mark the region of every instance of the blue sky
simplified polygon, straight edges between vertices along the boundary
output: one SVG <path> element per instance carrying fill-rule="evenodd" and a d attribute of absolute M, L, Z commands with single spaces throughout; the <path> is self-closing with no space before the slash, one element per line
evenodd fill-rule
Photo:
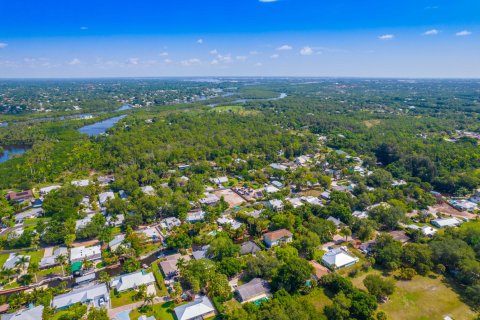
<path fill-rule="evenodd" d="M 67 1 L 1 0 L 0 8 L 0 77 L 70 77 L 161 76 L 354 76 L 377 77 L 480 77 L 480 1 L 474 0 L 391 0 L 329 0 L 146 0 L 128 1 L 97 0 Z"/>

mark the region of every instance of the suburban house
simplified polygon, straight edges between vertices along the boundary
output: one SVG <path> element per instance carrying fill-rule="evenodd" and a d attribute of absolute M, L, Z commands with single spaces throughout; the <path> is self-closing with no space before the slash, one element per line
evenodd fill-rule
<path fill-rule="evenodd" d="M 175 227 L 177 227 L 181 225 L 181 222 L 178 218 L 174 217 L 167 217 L 169 218 L 162 219 L 160 223 L 161 228 L 165 229 L 169 231 L 173 229 Z"/>
<path fill-rule="evenodd" d="M 65 247 L 59 247 L 53 251 L 52 255 L 48 256 L 44 256 L 41 260 L 39 264 L 39 268 L 42 269 L 49 268 L 58 264 L 57 260 L 58 256 L 63 255 L 65 258 L 68 257 L 68 249 Z"/>
<path fill-rule="evenodd" d="M 438 228 L 453 227 L 455 227 L 461 224 L 462 222 L 458 219 L 454 217 L 450 217 L 452 218 L 445 218 L 435 219 L 431 221 L 431 224 Z"/>
<path fill-rule="evenodd" d="M 210 246 L 209 245 L 205 245 L 201 247 L 200 250 L 193 251 L 192 254 L 192 255 L 195 260 L 204 259 L 202 258 L 207 258 L 207 253 Z"/>
<path fill-rule="evenodd" d="M 270 166 L 271 168 L 275 170 L 285 171 L 289 168 L 287 166 L 277 163 L 272 163 Z"/>
<path fill-rule="evenodd" d="M 144 285 L 148 286 L 155 283 L 155 278 L 152 272 L 147 273 L 142 270 L 140 271 L 131 273 L 118 276 L 112 279 L 110 283 L 110 287 L 118 292 L 122 292 L 127 290 L 136 289 L 140 286 Z"/>
<path fill-rule="evenodd" d="M 270 292 L 270 288 L 267 281 L 259 278 L 255 278 L 251 280 L 251 281 L 236 288 L 235 292 L 238 298 L 241 303 L 253 302 L 262 299 L 268 298 Z"/>
<path fill-rule="evenodd" d="M 369 215 L 368 214 L 366 211 L 357 211 L 359 210 L 352 212 L 352 216 L 357 218 L 360 219 L 364 219 L 368 218 Z"/>
<path fill-rule="evenodd" d="M 230 225 L 231 229 L 235 230 L 239 229 L 242 225 L 243 224 L 239 222 L 230 218 L 222 217 L 218 219 L 217 220 L 217 224 L 224 226 Z"/>
<path fill-rule="evenodd" d="M 293 241 L 292 236 L 293 236 L 291 232 L 285 229 L 281 229 L 279 230 L 278 230 L 266 233 L 263 235 L 265 244 L 270 248 L 276 245 L 278 245 L 282 243 L 288 243 Z"/>
<path fill-rule="evenodd" d="M 27 191 L 15 192 L 9 192 L 7 195 L 7 199 L 12 202 L 17 203 L 21 203 L 25 201 L 30 201 L 34 198 L 31 190 L 25 190 Z"/>
<path fill-rule="evenodd" d="M 25 309 L 19 310 L 13 313 L 7 314 L 1 316 L 1 320 L 41 320 L 44 308 L 43 304 L 38 306 Z"/>
<path fill-rule="evenodd" d="M 423 235 L 428 237 L 432 237 L 437 231 L 437 230 L 429 226 L 420 226 L 422 227 L 412 224 L 407 226 L 408 229 L 416 230 L 420 230 Z"/>
<path fill-rule="evenodd" d="M 111 216 L 110 215 L 106 217 L 106 221 L 108 224 L 109 225 L 113 227 L 120 227 L 123 223 L 125 219 L 125 218 L 124 214 L 119 214 L 114 218 Z"/>
<path fill-rule="evenodd" d="M 89 185 L 90 184 L 90 180 L 86 179 L 82 180 L 80 180 L 72 181 L 71 184 L 78 187 L 85 187 Z"/>
<path fill-rule="evenodd" d="M 16 224 L 20 224 L 23 223 L 25 219 L 31 219 L 36 218 L 42 216 L 43 212 L 43 209 L 39 208 L 33 208 L 17 214 L 14 216 L 15 222 Z"/>
<path fill-rule="evenodd" d="M 323 206 L 323 204 L 319 198 L 312 196 L 302 196 L 300 199 L 305 202 L 309 204 L 314 205 Z"/>
<path fill-rule="evenodd" d="M 53 185 L 51 186 L 45 187 L 40 189 L 39 191 L 40 195 L 44 196 L 51 192 L 51 191 L 61 188 L 61 186 L 59 185 Z"/>
<path fill-rule="evenodd" d="M 325 253 L 322 258 L 322 262 L 324 265 L 332 270 L 340 269 L 354 264 L 359 261 L 359 258 L 351 255 L 344 249 L 340 248 L 335 248 Z"/>
<path fill-rule="evenodd" d="M 59 295 L 54 297 L 52 301 L 52 308 L 55 308 L 59 310 L 68 308 L 70 306 L 79 303 L 91 305 L 97 308 L 104 306 L 108 307 L 110 302 L 109 299 L 109 292 L 107 286 L 104 284 L 96 285 L 75 289 L 65 294 Z"/>
<path fill-rule="evenodd" d="M 125 235 L 121 234 L 116 236 L 115 235 L 114 239 L 109 242 L 108 245 L 111 251 L 116 251 L 122 244 L 125 239 Z"/>
<path fill-rule="evenodd" d="M 3 266 L 4 269 L 13 269 L 19 267 L 17 264 L 19 260 L 23 257 L 25 257 L 29 260 L 30 260 L 30 256 L 17 255 L 16 253 L 10 253 L 9 257 L 8 257 Z M 28 268 L 29 264 L 29 262 L 28 261 L 24 267 L 24 268 Z"/>
<path fill-rule="evenodd" d="M 267 203 L 270 208 L 275 211 L 279 211 L 283 210 L 284 206 L 282 200 L 276 199 L 271 199 L 273 200 L 269 200 L 268 203 Z"/>
<path fill-rule="evenodd" d="M 251 241 L 247 241 L 247 242 L 242 243 L 240 251 L 241 256 L 242 255 L 250 254 L 254 255 L 258 252 L 261 251 L 261 248 L 255 243 Z"/>
<path fill-rule="evenodd" d="M 228 177 L 224 176 L 223 177 L 213 178 L 210 179 L 210 181 L 219 186 L 223 184 L 229 183 L 228 182 Z"/>
<path fill-rule="evenodd" d="M 70 258 L 70 262 L 72 263 L 85 260 L 97 260 L 101 259 L 101 246 L 99 245 L 97 246 L 87 247 L 83 246 L 79 247 L 75 247 L 71 249 Z"/>
<path fill-rule="evenodd" d="M 104 192 L 99 194 L 99 204 L 103 206 L 107 201 L 112 200 L 116 197 L 115 196 L 113 192 L 109 191 L 108 192 Z"/>
<path fill-rule="evenodd" d="M 162 238 L 160 233 L 159 233 L 155 227 L 149 227 L 147 228 L 138 230 L 138 231 L 135 232 L 138 234 L 142 234 L 146 237 L 147 241 L 152 242 L 156 242 L 161 241 Z"/>
<path fill-rule="evenodd" d="M 160 266 L 164 274 L 166 280 L 167 279 L 168 280 L 178 275 L 178 269 L 177 264 L 178 260 L 182 258 L 185 261 L 191 260 L 189 256 L 183 256 L 179 253 L 171 255 L 165 257 L 165 260 L 161 261 L 160 262 Z"/>
<path fill-rule="evenodd" d="M 76 220 L 75 224 L 76 222 L 75 230 L 77 231 L 84 228 L 89 224 L 90 224 L 94 215 L 93 213 L 88 215 L 85 218 L 77 220 Z"/>
<path fill-rule="evenodd" d="M 308 262 L 314 269 L 314 271 L 313 278 L 318 281 L 322 277 L 325 275 L 330 273 L 331 271 L 327 268 L 316 261 L 314 260 L 312 260 Z"/>
<path fill-rule="evenodd" d="M 304 205 L 304 204 L 300 198 L 290 198 L 286 200 L 294 207 L 292 208 L 297 208 Z"/>
<path fill-rule="evenodd" d="M 205 216 L 205 212 L 202 210 L 195 210 L 187 213 L 186 222 L 193 223 L 200 222 L 204 220 Z"/>
<path fill-rule="evenodd" d="M 332 221 L 338 229 L 342 224 L 343 226 L 343 223 L 338 219 L 332 216 L 331 215 L 328 219 L 327 217 L 327 221 Z"/>
<path fill-rule="evenodd" d="M 220 199 L 214 194 L 212 194 L 206 193 L 204 198 L 200 199 L 200 203 L 204 205 L 213 205 L 220 201 Z"/>
<path fill-rule="evenodd" d="M 212 304 L 210 300 L 207 296 L 196 297 L 195 300 L 187 304 L 182 305 L 175 308 L 174 310 L 177 320 L 194 320 L 203 319 L 211 317 L 215 315 L 215 309 Z"/>

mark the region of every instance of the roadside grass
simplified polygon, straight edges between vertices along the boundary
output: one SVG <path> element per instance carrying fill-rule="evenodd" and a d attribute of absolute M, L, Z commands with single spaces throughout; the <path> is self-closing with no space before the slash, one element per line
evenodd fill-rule
<path fill-rule="evenodd" d="M 131 320 L 137 320 L 141 315 L 145 315 L 148 317 L 153 315 L 156 319 L 167 320 L 175 320 L 173 313 L 173 308 L 176 306 L 173 301 L 169 301 L 161 304 L 154 304 L 152 307 L 148 308 L 146 312 L 141 312 L 138 308 L 131 311 L 129 315 Z"/>

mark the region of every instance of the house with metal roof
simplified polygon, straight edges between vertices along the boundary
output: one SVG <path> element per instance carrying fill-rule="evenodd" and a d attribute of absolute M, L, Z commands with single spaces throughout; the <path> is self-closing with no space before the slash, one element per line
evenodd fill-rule
<path fill-rule="evenodd" d="M 192 320 L 203 319 L 214 316 L 216 311 L 213 305 L 210 300 L 207 296 L 200 296 L 193 301 L 187 304 L 182 305 L 175 308 L 174 310 L 177 320 Z"/>
<path fill-rule="evenodd" d="M 77 247 L 71 249 L 70 257 L 70 261 L 71 263 L 79 261 L 88 260 L 96 260 L 101 259 L 101 247 L 99 244 L 98 246 L 86 247 L 85 246 Z"/>
<path fill-rule="evenodd" d="M 59 295 L 54 297 L 52 301 L 52 308 L 61 309 L 69 308 L 68 307 L 77 303 L 80 303 L 94 306 L 95 308 L 99 308 L 103 306 L 109 307 L 110 303 L 108 287 L 104 284 L 96 285 L 74 289 L 67 293 Z"/>
<path fill-rule="evenodd" d="M 248 241 L 241 244 L 240 254 L 243 255 L 250 254 L 254 255 L 258 252 L 261 251 L 261 248 L 255 243 L 251 241 Z"/>
<path fill-rule="evenodd" d="M 1 320 L 42 320 L 42 316 L 44 308 L 43 304 L 38 306 L 26 309 L 22 309 L 17 311 L 13 313 L 7 314 L 1 316 Z"/>
<path fill-rule="evenodd" d="M 322 263 L 326 266 L 332 270 L 343 268 L 354 264 L 359 261 L 359 258 L 351 255 L 345 250 L 341 248 L 335 248 L 325 253 L 322 258 Z"/>
<path fill-rule="evenodd" d="M 445 218 L 435 219 L 431 221 L 431 224 L 438 228 L 453 227 L 455 227 L 461 224 L 462 222 L 458 219 L 454 217 L 450 217 L 452 218 Z"/>
<path fill-rule="evenodd" d="M 142 270 L 140 271 L 131 273 L 123 275 L 118 276 L 112 279 L 110 283 L 110 287 L 117 290 L 119 292 L 138 288 L 139 286 L 144 285 L 148 286 L 149 285 L 155 283 L 155 279 L 153 273 L 151 272 L 148 273 Z"/>

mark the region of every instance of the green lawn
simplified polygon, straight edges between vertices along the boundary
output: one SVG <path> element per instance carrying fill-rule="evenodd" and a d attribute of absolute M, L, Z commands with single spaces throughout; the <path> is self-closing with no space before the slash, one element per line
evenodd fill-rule
<path fill-rule="evenodd" d="M 466 304 L 462 302 L 459 295 L 448 286 L 442 276 L 433 277 L 428 277 L 416 276 L 412 281 L 397 281 L 395 292 L 386 303 L 380 304 L 378 309 L 386 312 L 389 319 L 396 320 L 417 320 L 442 319 L 447 315 L 457 320 L 470 320 L 474 318 L 475 314 Z M 367 275 L 363 274 L 358 277 L 351 280 L 357 287 L 364 289 L 363 280 Z M 369 274 L 373 273 L 380 274 L 380 271 L 372 271 L 368 273 Z"/>
<path fill-rule="evenodd" d="M 169 301 L 162 304 L 154 304 L 152 309 L 151 307 L 149 311 L 145 312 L 147 313 L 142 313 L 137 309 L 132 310 L 129 315 L 131 320 L 136 320 L 143 314 L 144 314 L 148 317 L 153 315 L 156 319 L 167 320 L 175 320 L 175 318 L 173 314 L 173 309 L 175 305 L 173 301 Z M 169 311 L 172 310 L 172 312 Z"/>
<path fill-rule="evenodd" d="M 161 260 L 157 260 L 153 262 L 151 266 L 151 270 L 154 274 L 157 284 L 157 294 L 160 296 L 164 296 L 168 295 L 168 292 L 164 282 L 164 278 L 159 268 L 158 262 Z"/>
<path fill-rule="evenodd" d="M 315 309 L 320 312 L 323 312 L 324 307 L 332 303 L 330 299 L 325 295 L 323 288 L 317 288 L 307 295 L 300 298 L 302 299 L 309 302 L 314 305 Z M 327 318 L 326 317 L 322 319 L 322 320 Z"/>
<path fill-rule="evenodd" d="M 120 307 L 121 306 L 130 304 L 135 302 L 136 301 L 132 298 L 135 296 L 136 292 L 135 290 L 131 290 L 124 292 L 120 293 L 118 297 L 114 295 L 114 290 L 111 290 L 110 293 L 111 302 L 112 308 Z"/>
<path fill-rule="evenodd" d="M 0 257 L 0 269 L 1 269 L 8 258 L 9 256 L 9 254 L 1 254 Z"/>

